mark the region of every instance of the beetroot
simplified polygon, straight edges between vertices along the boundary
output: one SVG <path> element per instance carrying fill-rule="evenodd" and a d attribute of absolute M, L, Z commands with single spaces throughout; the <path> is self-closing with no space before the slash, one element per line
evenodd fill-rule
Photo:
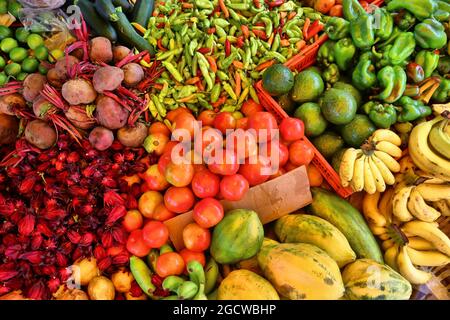
<path fill-rule="evenodd" d="M 54 128 L 50 126 L 47 122 L 40 120 L 33 120 L 26 125 L 25 132 L 25 138 L 28 142 L 37 147 L 41 149 L 47 149 L 56 143 L 57 136 Z"/>
<path fill-rule="evenodd" d="M 35 73 L 28 75 L 25 79 L 23 83 L 23 96 L 27 102 L 32 102 L 39 96 L 40 92 L 44 87 L 44 86 L 47 82 L 47 78 L 45 76 L 38 73 Z"/>
<path fill-rule="evenodd" d="M 96 114 L 96 118 L 98 123 L 103 126 L 109 129 L 113 130 L 118 129 L 124 127 L 127 121 L 129 114 L 128 110 L 124 108 L 113 99 L 107 96 L 101 96 L 97 101 Z"/>
<path fill-rule="evenodd" d="M 89 137 L 89 141 L 94 148 L 100 151 L 103 151 L 107 149 L 111 146 L 114 141 L 114 135 L 112 131 L 106 128 L 102 127 L 95 127 L 90 133 Z"/>
<path fill-rule="evenodd" d="M 124 72 L 124 82 L 126 86 L 133 87 L 140 83 L 144 78 L 144 71 L 142 67 L 139 64 L 135 63 L 130 63 L 125 65 L 122 69 Z"/>
<path fill-rule="evenodd" d="M 112 61 L 113 60 L 113 56 L 112 45 L 109 39 L 108 39 L 104 37 L 95 37 L 97 38 L 93 38 L 90 42 L 89 55 L 91 61 L 94 62 L 101 62 L 108 63 Z"/>
<path fill-rule="evenodd" d="M 62 87 L 62 95 L 67 102 L 71 105 L 89 104 L 95 101 L 97 94 L 92 85 L 88 80 L 82 79 L 73 79 L 75 80 L 70 80 L 65 83 Z"/>
<path fill-rule="evenodd" d="M 17 108 L 23 108 L 26 106 L 26 102 L 22 95 L 16 93 L 12 93 L 12 94 L 5 95 L 0 97 L 0 113 L 2 113 L 10 115 L 15 115 L 14 109 Z"/>
<path fill-rule="evenodd" d="M 144 123 L 139 122 L 133 127 L 126 126 L 118 130 L 117 135 L 118 140 L 125 146 L 134 148 L 142 146 L 143 143 L 147 135 L 148 130 Z"/>
<path fill-rule="evenodd" d="M 117 89 L 121 84 L 124 78 L 124 71 L 119 68 L 111 66 L 106 66 L 101 68 L 100 68 L 94 73 L 93 78 L 93 86 L 97 92 L 102 93 L 105 91 L 112 91 Z"/>
<path fill-rule="evenodd" d="M 65 113 L 66 118 L 76 127 L 82 129 L 86 130 L 91 128 L 95 125 L 96 121 L 94 118 L 89 117 L 89 116 L 86 111 L 86 107 L 84 106 L 71 106 Z"/>
<path fill-rule="evenodd" d="M 113 52 L 114 62 L 116 62 L 116 63 L 124 59 L 131 51 L 130 49 L 124 46 L 116 46 L 113 48 Z"/>
<path fill-rule="evenodd" d="M 17 118 L 13 116 L 4 114 L 0 114 L 0 145 L 8 144 L 13 143 L 16 139 L 18 133 L 19 127 L 19 122 Z"/>

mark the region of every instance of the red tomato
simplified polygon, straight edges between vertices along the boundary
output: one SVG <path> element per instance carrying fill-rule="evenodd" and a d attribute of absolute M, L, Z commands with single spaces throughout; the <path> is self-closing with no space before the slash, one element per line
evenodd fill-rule
<path fill-rule="evenodd" d="M 186 138 L 188 141 L 193 139 L 195 130 L 197 123 L 195 118 L 192 114 L 183 112 L 176 116 L 173 122 L 173 127 L 174 131 L 172 131 L 172 135 L 175 140 L 180 141 L 184 141 Z"/>
<path fill-rule="evenodd" d="M 170 122 L 174 122 L 175 118 L 180 114 L 182 113 L 186 113 L 191 114 L 189 109 L 181 107 L 178 108 L 174 110 L 172 110 L 168 112 L 165 118 L 169 120 Z"/>
<path fill-rule="evenodd" d="M 186 249 L 181 250 L 180 253 L 186 265 L 191 261 L 195 260 L 199 262 L 202 266 L 205 266 L 206 261 L 205 256 L 203 252 L 195 252 L 185 248 Z"/>
<path fill-rule="evenodd" d="M 315 165 L 311 164 L 307 166 L 307 173 L 311 188 L 312 187 L 318 187 L 322 185 L 323 181 L 323 177 L 320 172 L 318 168 Z"/>
<path fill-rule="evenodd" d="M 219 191 L 220 178 L 216 175 L 210 172 L 210 171 L 206 169 L 199 172 L 195 173 L 192 181 L 192 189 L 194 193 L 197 197 L 202 198 L 215 197 Z"/>
<path fill-rule="evenodd" d="M 252 115 L 257 112 L 264 111 L 264 109 L 260 104 L 256 103 L 253 99 L 249 98 L 248 100 L 244 102 L 241 108 L 241 112 L 247 117 L 251 116 Z"/>
<path fill-rule="evenodd" d="M 174 147 L 178 145 L 180 143 L 177 141 L 168 141 L 164 149 L 163 155 L 164 153 L 168 153 L 170 154 Z"/>
<path fill-rule="evenodd" d="M 222 134 L 219 130 L 214 128 L 207 127 L 202 129 L 202 136 L 201 140 L 197 139 L 194 143 L 194 147 L 196 152 L 202 155 L 202 158 L 205 159 L 209 158 L 214 151 L 222 147 L 223 143 L 223 138 Z"/>
<path fill-rule="evenodd" d="M 127 250 L 132 254 L 138 257 L 142 257 L 146 256 L 150 252 L 151 248 L 147 245 L 143 238 L 143 234 L 142 230 L 138 229 L 131 232 L 128 238 L 126 246 Z"/>
<path fill-rule="evenodd" d="M 197 118 L 197 120 L 202 122 L 202 126 L 212 126 L 214 122 L 214 120 L 217 114 L 212 110 L 205 110 L 201 112 Z"/>
<path fill-rule="evenodd" d="M 302 120 L 295 118 L 287 118 L 283 119 L 280 125 L 280 133 L 282 138 L 287 141 L 294 141 L 302 139 L 304 136 L 304 124 Z"/>
<path fill-rule="evenodd" d="M 183 213 L 189 211 L 193 207 L 195 200 L 194 195 L 190 188 L 186 187 L 170 187 L 166 192 L 164 196 L 164 203 L 167 209 L 173 212 L 178 213 Z"/>
<path fill-rule="evenodd" d="M 232 175 L 223 177 L 220 183 L 220 193 L 222 197 L 226 200 L 231 201 L 238 201 L 242 199 L 249 189 L 249 184 L 247 180 L 243 176 L 239 174 Z"/>
<path fill-rule="evenodd" d="M 291 163 L 297 166 L 307 165 L 313 160 L 314 156 L 314 152 L 310 145 L 302 140 L 300 140 L 291 144 L 289 148 L 290 160 Z"/>
<path fill-rule="evenodd" d="M 168 229 L 165 224 L 159 221 L 149 221 L 144 227 L 142 231 L 143 233 L 143 238 L 145 242 L 149 247 L 154 248 L 159 248 L 167 242 L 169 237 L 169 233 Z"/>
<path fill-rule="evenodd" d="M 221 155 L 215 155 L 213 159 L 209 159 L 212 161 L 208 165 L 209 170 L 215 174 L 224 175 L 232 175 L 238 172 L 239 166 L 238 160 L 235 152 L 226 149 L 222 149 Z"/>
<path fill-rule="evenodd" d="M 220 131 L 224 134 L 226 134 L 228 129 L 229 130 L 234 130 L 236 127 L 236 119 L 231 112 L 219 112 L 221 113 L 217 114 L 214 120 L 214 127 Z"/>
<path fill-rule="evenodd" d="M 232 149 L 236 154 L 240 163 L 244 162 L 243 160 L 247 158 L 256 156 L 258 153 L 258 145 L 256 139 L 254 135 L 247 131 L 241 130 L 237 130 L 227 136 L 226 143 L 226 148 L 230 150 Z"/>
<path fill-rule="evenodd" d="M 194 208 L 193 213 L 193 219 L 200 227 L 205 228 L 210 228 L 218 224 L 223 218 L 224 214 L 224 210 L 222 204 L 217 200 L 213 198 L 205 198 L 197 203 Z"/>
<path fill-rule="evenodd" d="M 171 275 L 179 275 L 183 273 L 185 268 L 185 264 L 182 256 L 175 252 L 168 252 L 161 255 L 157 258 L 156 265 L 156 272 L 160 277 L 164 278 Z"/>
<path fill-rule="evenodd" d="M 248 118 L 246 117 L 239 119 L 236 121 L 236 129 L 241 129 L 246 130 L 248 127 Z"/>
<path fill-rule="evenodd" d="M 150 134 L 161 133 L 167 136 L 170 136 L 171 133 L 168 127 L 162 122 L 158 122 L 155 122 L 150 125 L 148 133 Z"/>
<path fill-rule="evenodd" d="M 193 165 L 194 167 L 194 175 L 199 172 L 203 171 L 207 171 L 208 170 L 205 165 L 201 164 L 195 164 Z"/>
<path fill-rule="evenodd" d="M 268 180 L 271 174 L 271 164 L 269 158 L 264 156 L 260 155 L 258 157 L 254 158 L 247 159 L 245 163 L 241 166 L 239 172 L 248 182 L 250 186 L 254 186 L 263 183 Z"/>
<path fill-rule="evenodd" d="M 161 174 L 164 174 L 167 166 L 171 161 L 171 152 L 166 152 L 159 158 L 158 163 L 158 168 Z"/>
<path fill-rule="evenodd" d="M 164 176 L 167 181 L 174 186 L 179 187 L 183 187 L 187 186 L 191 183 L 194 173 L 194 169 L 192 163 L 179 163 L 169 162 L 166 167 Z"/>
<path fill-rule="evenodd" d="M 176 216 L 176 214 L 175 213 L 168 210 L 164 204 L 165 203 L 160 203 L 154 210 L 154 212 L 152 216 L 153 219 L 159 221 L 165 221 L 170 219 Z"/>
<path fill-rule="evenodd" d="M 129 210 L 126 214 L 123 219 L 122 224 L 127 232 L 131 232 L 138 229 L 142 227 L 143 223 L 143 217 L 141 213 L 137 210 Z"/>
<path fill-rule="evenodd" d="M 195 252 L 201 252 L 206 250 L 209 248 L 211 239 L 210 232 L 209 230 L 201 227 L 195 223 L 189 223 L 183 230 L 183 240 L 186 248 Z"/>
<path fill-rule="evenodd" d="M 162 173 L 160 171 L 157 164 L 154 164 L 149 167 L 141 176 L 145 181 L 149 189 L 149 190 L 160 191 L 165 190 L 168 186 L 169 188 L 169 184 Z"/>
<path fill-rule="evenodd" d="M 289 161 L 285 166 L 284 168 L 286 172 L 292 171 L 293 170 L 297 168 L 298 168 L 298 166 L 293 164 Z"/>
<path fill-rule="evenodd" d="M 278 155 L 278 167 L 282 167 L 286 164 L 289 159 L 289 150 L 287 146 L 281 142 L 277 140 L 277 141 L 273 140 L 275 141 L 272 141 L 263 147 L 267 147 L 267 155 L 270 160 L 271 160 L 272 164 L 273 165 L 274 165 L 273 161 L 274 161 L 276 154 L 273 154 L 275 151 Z"/>
<path fill-rule="evenodd" d="M 275 117 L 271 113 L 267 112 L 257 112 L 252 115 L 249 118 L 248 124 L 248 128 L 251 129 L 256 130 L 256 135 L 258 138 L 258 142 L 266 142 L 270 141 L 275 135 L 278 128 L 277 122 Z"/>

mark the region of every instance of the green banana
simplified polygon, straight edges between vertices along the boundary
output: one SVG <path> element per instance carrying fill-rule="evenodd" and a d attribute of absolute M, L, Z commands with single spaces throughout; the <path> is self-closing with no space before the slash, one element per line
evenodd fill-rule
<path fill-rule="evenodd" d="M 178 288 L 177 293 L 180 300 L 188 300 L 193 298 L 197 293 L 199 288 L 196 283 L 195 283 L 191 281 L 186 281 Z"/>
<path fill-rule="evenodd" d="M 204 270 L 202 266 L 198 261 L 194 260 L 188 263 L 187 268 L 190 280 L 195 283 L 198 287 L 198 289 L 197 293 L 193 298 L 193 300 L 207 300 L 207 298 L 204 292 L 205 286 L 205 274 Z"/>
<path fill-rule="evenodd" d="M 150 253 L 148 254 L 146 259 L 147 263 L 150 267 L 150 269 L 154 272 L 156 272 L 156 262 L 159 256 L 159 250 L 155 249 L 151 249 Z"/>
<path fill-rule="evenodd" d="M 450 160 L 450 125 L 449 120 L 445 119 L 440 122 L 435 124 L 430 131 L 428 139 L 430 144 L 435 150 L 436 152 L 440 154 L 444 157 Z"/>
<path fill-rule="evenodd" d="M 204 289 L 205 294 L 209 294 L 216 286 L 219 273 L 219 267 L 216 261 L 211 257 L 206 265 L 205 270 L 205 279 L 206 277 L 205 284 L 205 291 Z"/>
<path fill-rule="evenodd" d="M 178 276 L 172 275 L 165 278 L 162 284 L 162 286 L 164 290 L 168 290 L 171 292 L 178 292 L 179 288 L 186 282 L 186 280 Z"/>

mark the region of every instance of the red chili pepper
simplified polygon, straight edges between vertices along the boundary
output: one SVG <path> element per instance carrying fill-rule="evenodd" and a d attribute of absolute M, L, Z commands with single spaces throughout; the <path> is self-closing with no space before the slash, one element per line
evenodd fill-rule
<path fill-rule="evenodd" d="M 203 48 L 199 48 L 198 51 L 199 53 L 204 54 L 209 54 L 211 51 L 211 49 L 206 47 L 201 47 Z"/>
<path fill-rule="evenodd" d="M 254 5 L 257 9 L 261 8 L 261 4 L 260 0 L 253 0 Z"/>
<path fill-rule="evenodd" d="M 308 29 L 307 31 L 307 35 L 305 39 L 305 40 L 309 40 L 310 39 L 316 35 L 321 31 L 324 29 L 324 25 L 319 22 L 321 21 L 317 20 L 315 21 L 314 21 Z"/>
<path fill-rule="evenodd" d="M 212 103 L 211 102 L 212 107 L 217 108 L 224 104 L 226 102 L 226 98 L 225 96 L 221 96 L 216 102 Z"/>
<path fill-rule="evenodd" d="M 165 23 L 163 22 L 162 22 L 158 24 L 157 27 L 158 28 L 164 28 L 165 27 Z"/>
<path fill-rule="evenodd" d="M 227 38 L 225 41 L 225 54 L 227 58 L 231 53 L 231 43 Z"/>
<path fill-rule="evenodd" d="M 167 51 L 167 50 L 162 44 L 162 38 L 161 38 L 157 40 L 157 44 L 158 48 L 162 51 Z"/>
<path fill-rule="evenodd" d="M 263 40 L 267 40 L 268 39 L 266 34 L 265 31 L 260 30 L 256 29 L 253 29 L 252 32 L 259 38 Z"/>
<path fill-rule="evenodd" d="M 254 26 L 263 27 L 266 25 L 262 22 L 256 22 L 254 25 Z"/>
<path fill-rule="evenodd" d="M 285 1 L 283 0 L 274 0 L 276 1 L 272 1 L 268 3 L 269 7 L 272 8 L 280 6 L 283 4 L 284 4 Z"/>
<path fill-rule="evenodd" d="M 212 28 L 208 28 L 207 31 L 208 34 L 212 34 L 215 33 L 216 29 L 215 27 L 210 27 Z"/>
<path fill-rule="evenodd" d="M 242 48 L 244 44 L 244 40 L 242 36 L 238 36 L 240 37 L 237 37 L 236 43 L 236 47 L 241 48 Z"/>

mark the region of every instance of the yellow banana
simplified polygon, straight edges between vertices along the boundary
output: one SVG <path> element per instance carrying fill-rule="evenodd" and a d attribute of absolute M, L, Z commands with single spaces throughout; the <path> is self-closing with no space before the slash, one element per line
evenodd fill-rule
<path fill-rule="evenodd" d="M 430 223 L 422 221 L 414 220 L 416 221 L 411 221 L 404 224 L 401 229 L 405 232 L 411 235 L 418 236 L 432 243 L 436 248 L 436 249 L 450 257 L 450 240 L 445 233 L 438 228 L 435 223 Z"/>
<path fill-rule="evenodd" d="M 381 142 L 377 142 L 375 147 L 377 151 L 382 151 L 390 155 L 395 158 L 400 158 L 402 154 L 402 150 L 397 146 L 390 142 L 386 141 L 379 141 Z"/>
<path fill-rule="evenodd" d="M 414 215 L 417 219 L 428 222 L 432 222 L 439 218 L 441 214 L 437 210 L 430 206 L 426 203 L 421 195 L 415 187 L 411 192 L 408 202 L 407 206 L 410 213 Z"/>
<path fill-rule="evenodd" d="M 397 134 L 390 130 L 386 129 L 378 129 L 373 133 L 371 137 L 374 142 L 386 141 L 391 143 L 397 146 L 401 146 L 401 139 Z"/>
<path fill-rule="evenodd" d="M 395 173 L 400 172 L 400 164 L 391 156 L 385 152 L 376 150 L 374 151 L 374 155 L 380 159 L 389 169 L 390 171 Z"/>
<path fill-rule="evenodd" d="M 397 257 L 397 261 L 398 269 L 402 276 L 404 276 L 410 283 L 415 284 L 424 284 L 428 282 L 431 278 L 432 274 L 416 268 L 413 264 L 407 252 L 406 246 L 403 246 L 400 251 Z"/>
<path fill-rule="evenodd" d="M 382 226 L 378 226 L 371 224 L 369 224 L 371 230 L 373 234 L 379 236 L 385 234 L 387 234 L 388 230 L 384 227 Z"/>
<path fill-rule="evenodd" d="M 353 148 L 349 148 L 344 152 L 341 163 L 339 169 L 339 173 L 341 181 L 342 186 L 347 187 L 349 186 L 354 174 L 354 168 L 355 162 L 358 156 L 361 155 L 361 150 L 358 150 Z"/>
<path fill-rule="evenodd" d="M 364 188 L 364 164 L 366 156 L 364 155 L 363 155 L 355 161 L 353 178 L 352 179 L 351 184 L 353 191 L 358 192 L 362 191 Z"/>
<path fill-rule="evenodd" d="M 434 267 L 437 266 L 444 266 L 450 262 L 450 257 L 440 252 L 435 250 L 431 251 L 422 251 L 416 250 L 408 246 L 406 246 L 408 254 L 411 260 L 414 265 Z"/>
<path fill-rule="evenodd" d="M 443 216 L 450 216 L 450 205 L 448 202 L 448 200 L 438 200 L 440 201 L 433 202 L 432 205 L 435 209 L 439 211 Z"/>
<path fill-rule="evenodd" d="M 404 173 L 410 170 L 414 171 L 417 168 L 412 159 L 410 156 L 406 156 L 399 160 L 400 168 L 400 172 L 403 173 Z"/>
<path fill-rule="evenodd" d="M 391 185 L 395 184 L 395 177 L 391 171 L 389 169 L 384 162 L 380 160 L 377 156 L 373 155 L 372 154 L 372 159 L 379 171 L 384 181 L 387 185 Z"/>
<path fill-rule="evenodd" d="M 393 215 L 397 217 L 401 221 L 410 221 L 414 219 L 411 213 L 409 212 L 407 204 L 408 204 L 408 200 L 412 190 L 414 189 L 414 186 L 405 186 L 402 184 L 397 186 L 394 193 L 392 201 L 393 209 Z"/>
<path fill-rule="evenodd" d="M 376 192 L 377 190 L 375 179 L 371 170 L 369 162 L 370 158 L 371 157 L 367 157 L 365 158 L 364 167 L 364 189 L 367 193 L 372 194 Z"/>
<path fill-rule="evenodd" d="M 382 248 L 385 252 L 387 250 L 396 244 L 393 239 L 388 239 L 382 242 Z"/>
<path fill-rule="evenodd" d="M 385 263 L 398 272 L 397 257 L 399 253 L 399 245 L 397 244 L 395 244 L 389 248 L 385 251 L 384 256 Z"/>
<path fill-rule="evenodd" d="M 388 223 L 391 223 L 392 219 L 393 209 L 392 200 L 394 192 L 394 188 L 389 188 L 383 193 L 379 202 L 379 206 L 378 207 L 379 211 L 385 218 Z"/>
<path fill-rule="evenodd" d="M 373 157 L 368 157 L 368 160 L 371 171 L 372 172 L 376 187 L 377 191 L 380 192 L 384 192 L 386 189 L 386 184 L 384 180 L 383 176 L 375 163 L 373 159 Z"/>
<path fill-rule="evenodd" d="M 383 233 L 385 234 L 381 234 L 377 237 L 382 241 L 385 241 L 391 239 L 391 236 L 387 233 Z"/>
<path fill-rule="evenodd" d="M 408 246 L 413 249 L 420 250 L 434 250 L 436 249 L 432 243 L 420 237 L 414 236 L 408 238 Z"/>
<path fill-rule="evenodd" d="M 432 202 L 442 200 L 450 200 L 450 184 L 429 184 L 428 181 L 425 183 L 423 183 L 417 186 L 416 189 L 418 191 L 425 201 L 430 201 Z"/>
<path fill-rule="evenodd" d="M 385 217 L 378 209 L 378 203 L 381 196 L 380 192 L 377 192 L 373 194 L 365 194 L 364 198 L 363 199 L 363 212 L 364 216 L 369 224 L 373 224 L 376 226 L 385 226 L 387 222 Z"/>

